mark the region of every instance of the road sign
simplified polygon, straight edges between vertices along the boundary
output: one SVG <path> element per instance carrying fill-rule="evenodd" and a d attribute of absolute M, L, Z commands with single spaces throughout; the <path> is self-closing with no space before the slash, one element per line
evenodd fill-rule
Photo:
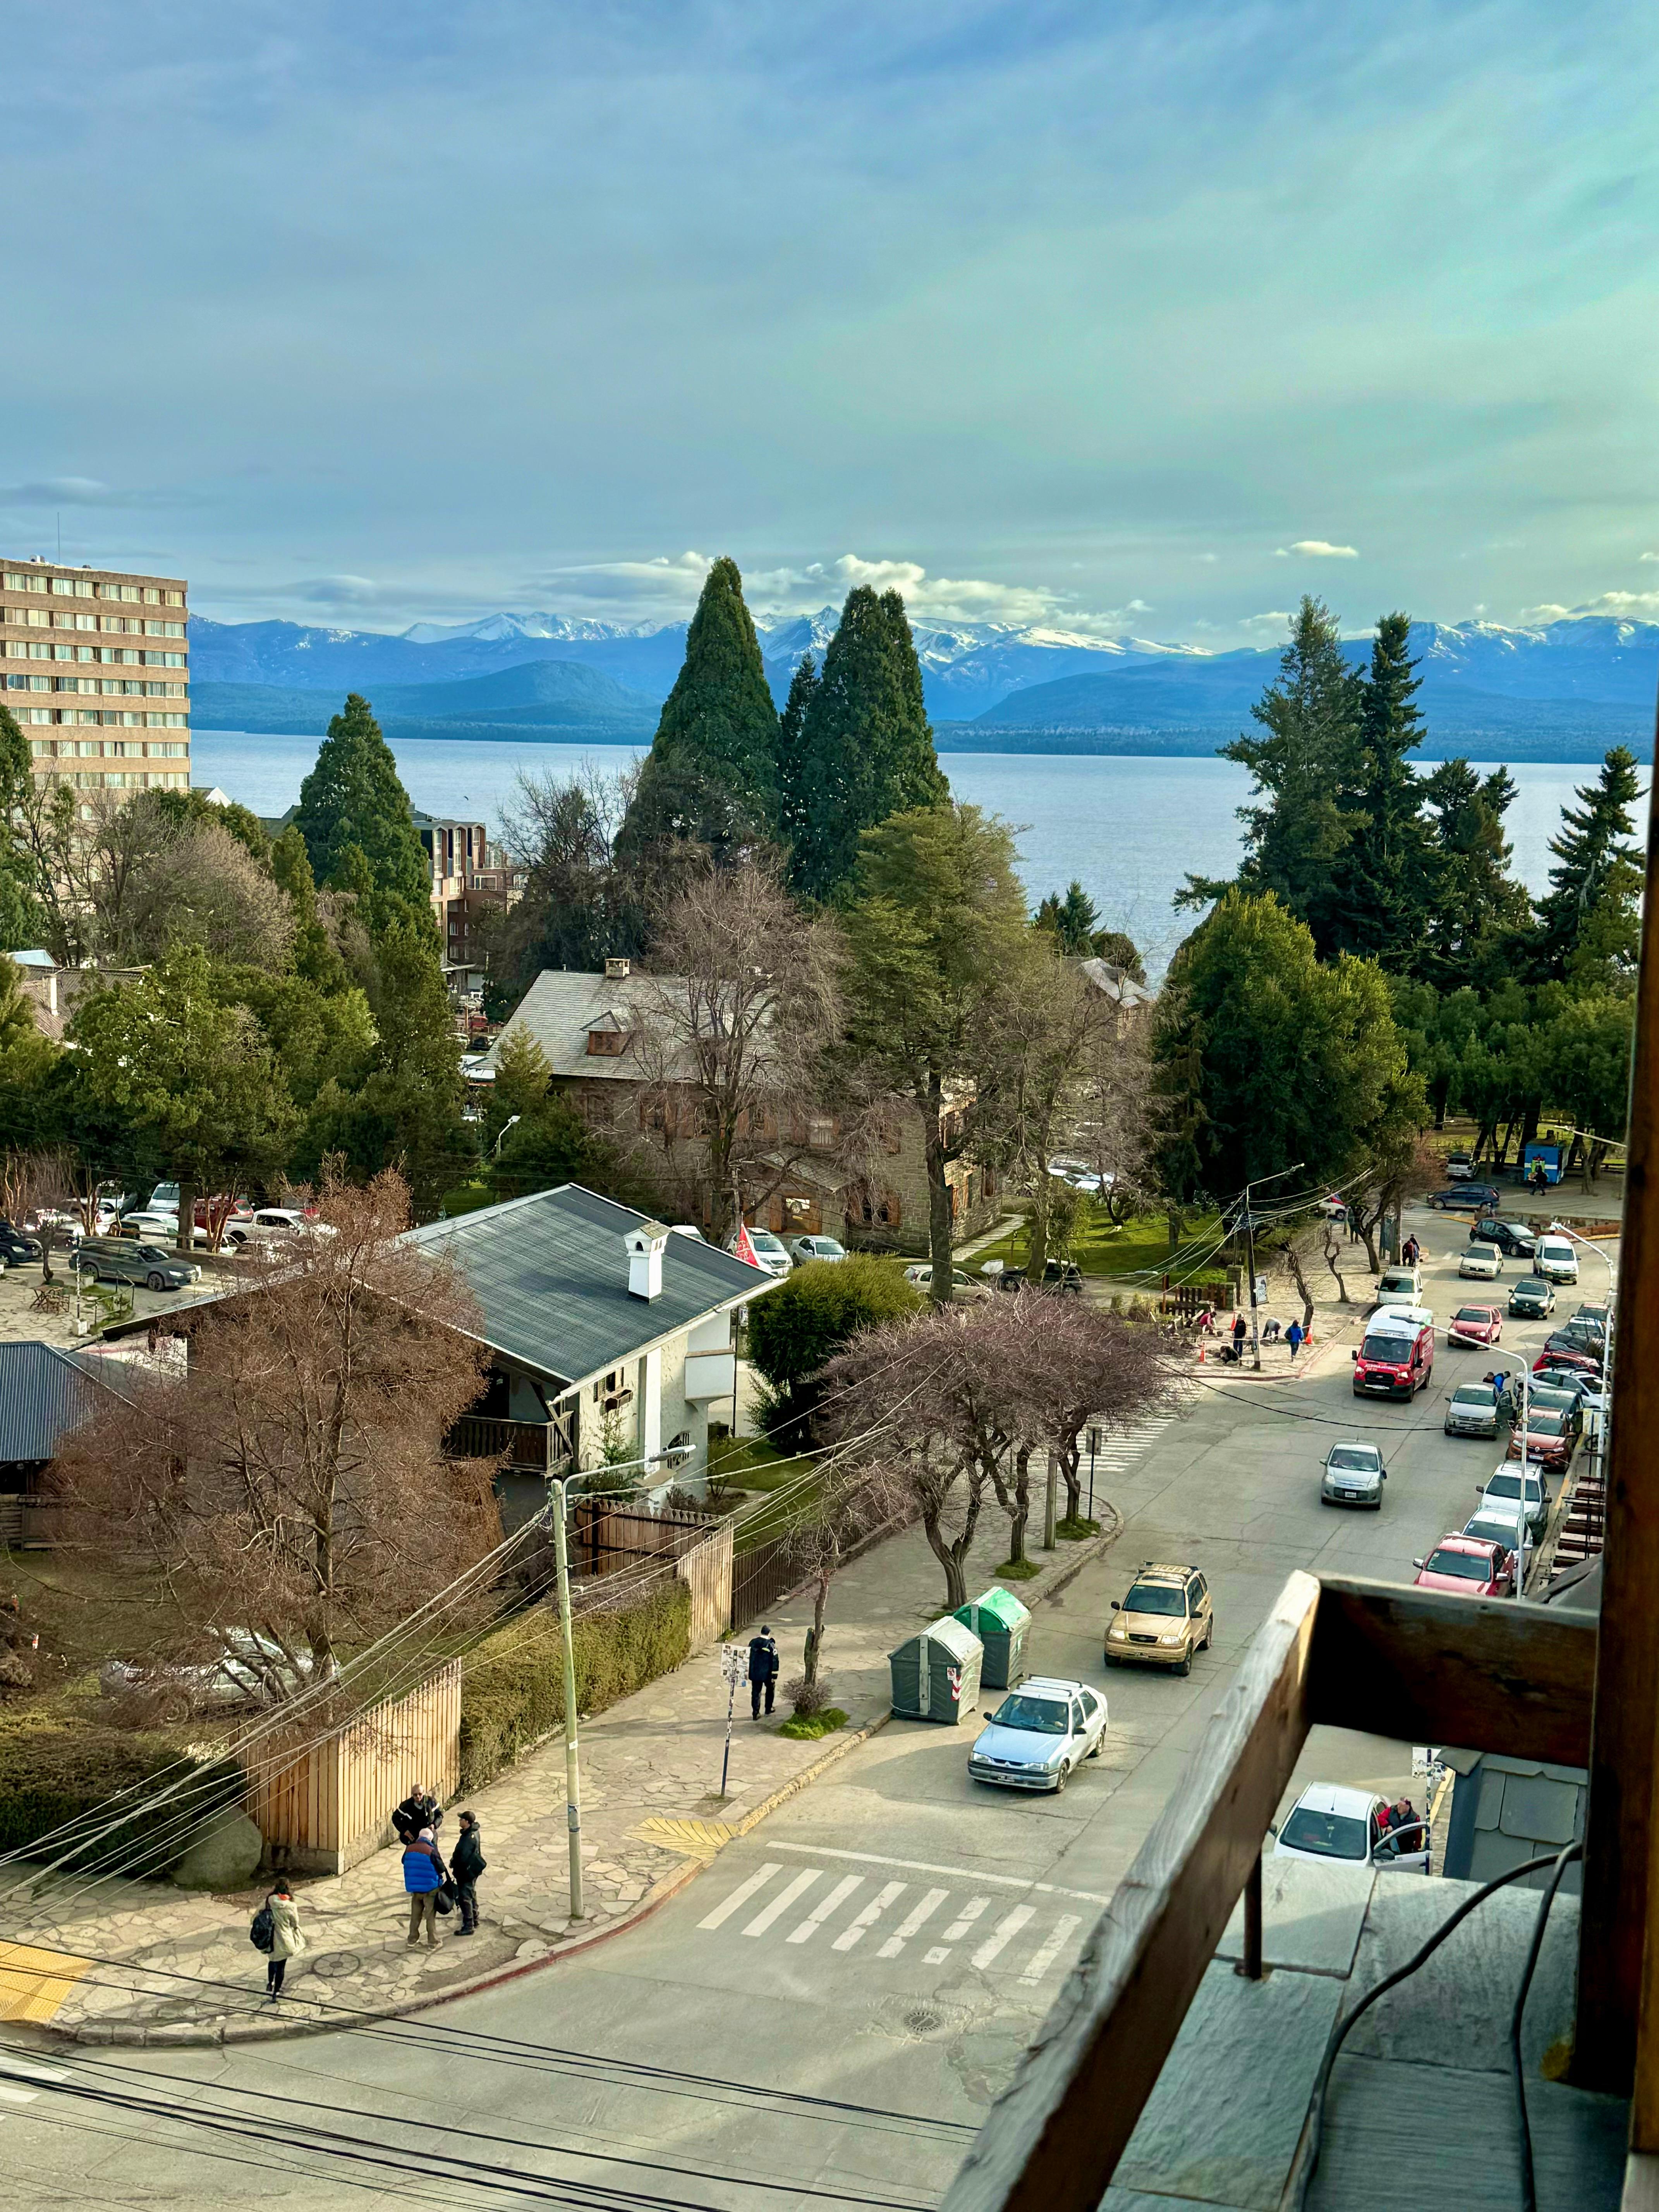
<path fill-rule="evenodd" d="M 1264 1274 L 1259 1273 L 1254 1277 L 1252 1290 L 1252 1304 L 1258 1306 L 1265 1306 L 1268 1301 L 1267 1277 Z"/>

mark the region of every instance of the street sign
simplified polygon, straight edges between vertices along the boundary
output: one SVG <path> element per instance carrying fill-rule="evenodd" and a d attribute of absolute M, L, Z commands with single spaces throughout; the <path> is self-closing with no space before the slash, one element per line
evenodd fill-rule
<path fill-rule="evenodd" d="M 1252 1288 L 1252 1304 L 1258 1306 L 1265 1306 L 1268 1300 L 1267 1277 L 1264 1274 L 1259 1273 L 1254 1278 Z"/>
<path fill-rule="evenodd" d="M 741 1684 L 747 1680 L 748 1655 L 745 1647 L 728 1643 L 720 1646 L 721 1679 L 729 1684 Z"/>

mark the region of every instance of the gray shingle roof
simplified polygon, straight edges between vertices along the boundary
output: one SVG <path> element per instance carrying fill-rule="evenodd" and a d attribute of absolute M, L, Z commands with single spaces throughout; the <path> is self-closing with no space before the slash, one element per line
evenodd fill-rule
<path fill-rule="evenodd" d="M 48 1461 L 55 1455 L 60 1439 L 90 1417 L 94 1408 L 94 1386 L 92 1369 L 74 1355 L 39 1340 L 0 1341 L 0 1464 Z"/>
<path fill-rule="evenodd" d="M 602 1374 L 693 1323 L 771 1290 L 774 1279 L 708 1243 L 671 1233 L 663 1255 L 661 1294 L 649 1302 L 630 1295 L 624 1237 L 649 1217 L 572 1184 L 410 1231 L 404 1241 L 453 1254 L 483 1312 L 483 1340 L 495 1350 L 568 1386 Z"/>
<path fill-rule="evenodd" d="M 598 1029 L 634 1032 L 652 1012 L 661 993 L 683 994 L 684 984 L 677 979 L 646 977 L 608 978 L 602 974 L 545 969 L 537 975 L 486 1057 L 485 1065 L 493 1070 L 507 1037 L 518 1031 L 541 1048 L 553 1076 L 641 1084 L 652 1074 L 631 1045 L 617 1054 L 588 1054 L 588 1035 Z"/>

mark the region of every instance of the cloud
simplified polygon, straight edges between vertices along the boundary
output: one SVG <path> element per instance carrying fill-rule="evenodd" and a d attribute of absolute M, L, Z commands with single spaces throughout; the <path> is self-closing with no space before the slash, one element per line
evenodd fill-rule
<path fill-rule="evenodd" d="M 98 479 L 76 476 L 64 476 L 0 486 L 0 508 L 46 508 L 80 507 L 131 509 L 192 504 L 185 495 L 156 490 L 114 488 Z"/>
<path fill-rule="evenodd" d="M 1552 602 L 1521 610 L 1520 620 L 1524 623 L 1601 617 L 1624 620 L 1659 620 L 1659 590 L 1641 592 L 1609 591 L 1589 601 L 1570 606 Z"/>
<path fill-rule="evenodd" d="M 1659 552 L 1649 550 L 1642 553 L 1638 557 L 1639 562 L 1644 563 L 1655 562 L 1659 562 Z"/>
<path fill-rule="evenodd" d="M 400 592 L 387 592 L 372 579 L 349 574 L 311 578 L 289 586 L 280 596 L 320 606 L 372 607 L 401 597 Z"/>
<path fill-rule="evenodd" d="M 1282 627 L 1292 620 L 1289 611 L 1271 611 L 1242 618 L 1243 626 L 1247 628 L 1262 625 Z"/>
<path fill-rule="evenodd" d="M 1277 548 L 1276 557 L 1287 558 L 1293 556 L 1314 558 L 1354 559 L 1359 558 L 1358 550 L 1351 546 L 1316 539 L 1294 541 L 1289 548 Z"/>

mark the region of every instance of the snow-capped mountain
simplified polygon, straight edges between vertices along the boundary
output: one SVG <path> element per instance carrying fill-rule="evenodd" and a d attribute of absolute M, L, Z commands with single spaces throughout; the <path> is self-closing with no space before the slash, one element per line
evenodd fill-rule
<path fill-rule="evenodd" d="M 657 625 L 647 623 L 631 626 L 611 623 L 595 618 L 563 617 L 547 613 L 523 615 L 499 612 L 467 624 L 416 623 L 401 634 L 404 641 L 415 645 L 443 645 L 464 639 L 493 643 L 504 641 L 550 640 L 563 642 L 594 642 L 615 638 L 650 635 Z"/>

